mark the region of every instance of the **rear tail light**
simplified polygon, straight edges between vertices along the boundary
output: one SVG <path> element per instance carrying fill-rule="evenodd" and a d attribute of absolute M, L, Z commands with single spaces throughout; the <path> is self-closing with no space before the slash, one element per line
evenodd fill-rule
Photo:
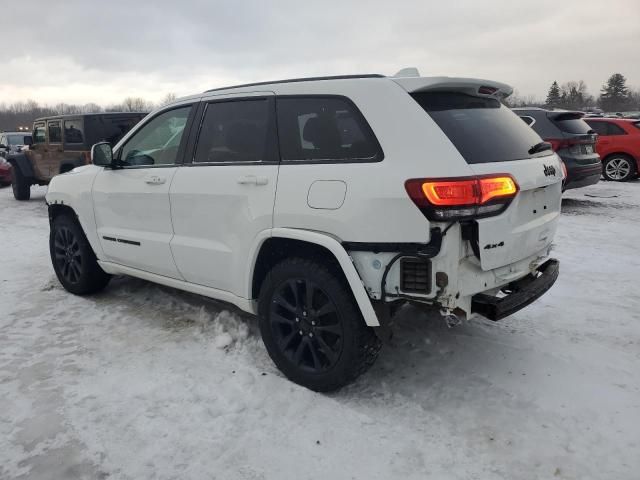
<path fill-rule="evenodd" d="M 435 220 L 445 220 L 494 215 L 503 211 L 508 205 L 518 192 L 518 186 L 513 177 L 507 174 L 489 176 L 469 177 L 454 179 L 410 179 L 405 182 L 406 190 L 412 200 L 428 218 Z"/>
<path fill-rule="evenodd" d="M 565 162 L 561 160 L 562 176 L 563 181 L 566 180 L 567 176 L 568 176 L 567 169 Z"/>

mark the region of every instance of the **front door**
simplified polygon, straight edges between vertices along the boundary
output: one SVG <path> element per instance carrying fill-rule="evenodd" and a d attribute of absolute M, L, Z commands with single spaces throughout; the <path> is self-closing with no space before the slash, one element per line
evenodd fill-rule
<path fill-rule="evenodd" d="M 50 166 L 46 160 L 46 156 L 48 148 L 46 138 L 46 123 L 43 121 L 34 123 L 33 136 L 33 142 L 29 149 L 25 150 L 25 154 L 29 159 L 34 171 L 34 175 L 37 180 L 48 180 L 51 178 L 49 174 Z"/>
<path fill-rule="evenodd" d="M 44 157 L 48 170 L 47 180 L 60 173 L 60 166 L 64 155 L 63 150 L 61 119 L 47 120 L 48 142 Z"/>
<path fill-rule="evenodd" d="M 247 264 L 250 251 L 256 236 L 261 232 L 272 228 L 273 209 L 278 171 L 278 162 L 274 96 L 270 93 L 258 93 L 251 95 L 217 97 L 205 103 L 202 118 L 193 123 L 200 126 L 192 157 L 176 174 L 170 190 L 174 236 L 171 247 L 178 269 L 187 281 L 230 292 L 238 296 L 247 296 Z"/>
<path fill-rule="evenodd" d="M 193 107 L 187 104 L 164 111 L 147 120 L 126 142 L 114 152 L 114 156 L 121 164 L 123 168 L 113 169 L 106 168 L 98 174 L 93 186 L 93 197 L 98 236 L 108 261 L 156 274 L 181 279 L 171 254 L 170 241 L 173 236 L 169 198 L 169 190 L 175 174 L 181 164 L 187 136 L 185 132 Z"/>

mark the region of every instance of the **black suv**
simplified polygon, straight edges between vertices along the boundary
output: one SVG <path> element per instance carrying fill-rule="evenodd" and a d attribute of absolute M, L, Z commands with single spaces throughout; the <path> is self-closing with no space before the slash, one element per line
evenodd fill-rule
<path fill-rule="evenodd" d="M 601 159 L 596 152 L 595 146 L 597 135 L 582 118 L 585 115 L 581 112 L 552 110 L 547 110 L 540 108 L 513 108 L 514 112 L 518 115 L 546 141 L 550 143 L 553 149 L 562 159 L 567 171 L 567 177 L 565 181 L 565 189 L 579 188 L 597 183 L 600 179 L 602 171 Z"/>

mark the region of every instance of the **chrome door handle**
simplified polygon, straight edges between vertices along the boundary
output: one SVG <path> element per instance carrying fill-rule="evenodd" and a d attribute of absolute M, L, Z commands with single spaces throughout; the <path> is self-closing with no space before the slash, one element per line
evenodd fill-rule
<path fill-rule="evenodd" d="M 145 183 L 153 185 L 160 185 L 165 183 L 166 179 L 157 175 L 150 175 L 145 178 Z"/>
<path fill-rule="evenodd" d="M 247 175 L 246 176 L 242 176 L 238 178 L 237 183 L 243 185 L 268 185 L 268 178 L 263 176 Z"/>

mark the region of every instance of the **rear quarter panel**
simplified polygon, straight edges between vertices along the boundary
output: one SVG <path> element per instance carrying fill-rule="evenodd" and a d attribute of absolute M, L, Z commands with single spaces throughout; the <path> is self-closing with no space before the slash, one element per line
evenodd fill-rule
<path fill-rule="evenodd" d="M 372 163 L 284 163 L 280 166 L 274 216 L 274 227 L 302 228 L 330 233 L 343 241 L 360 242 L 416 242 L 425 243 L 430 240 L 429 223 L 407 195 L 404 185 L 406 180 L 413 178 L 465 176 L 473 174 L 466 162 L 437 125 L 401 87 L 388 79 L 358 79 L 278 85 L 276 95 L 311 94 L 342 95 L 348 97 L 361 111 L 377 138 L 384 153 L 384 160 Z M 308 195 L 311 185 L 318 180 L 342 181 L 347 185 L 344 201 L 339 209 L 315 209 L 308 206 Z"/>

